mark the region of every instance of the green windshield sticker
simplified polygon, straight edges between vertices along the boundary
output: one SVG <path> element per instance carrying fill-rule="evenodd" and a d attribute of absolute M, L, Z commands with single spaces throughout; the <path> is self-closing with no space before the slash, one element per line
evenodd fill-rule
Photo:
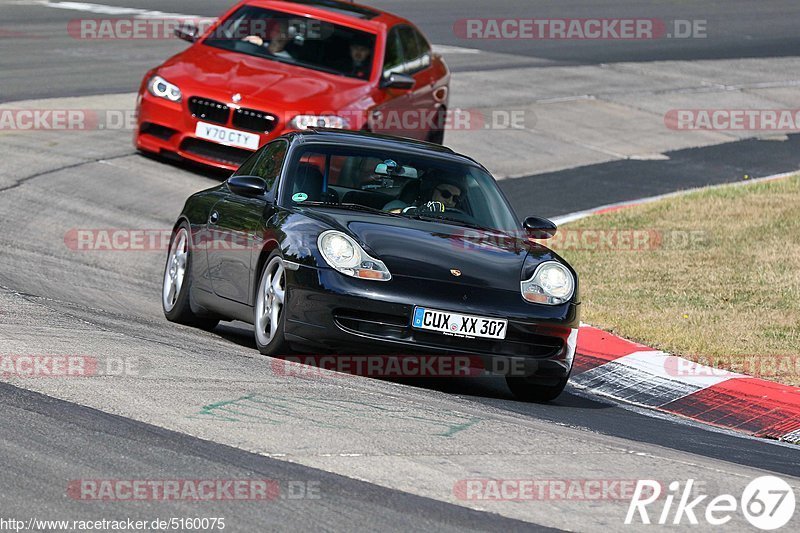
<path fill-rule="evenodd" d="M 308 199 L 308 195 L 307 194 L 302 192 L 297 192 L 299 193 L 295 193 L 292 197 L 293 202 L 303 202 L 307 200 Z"/>

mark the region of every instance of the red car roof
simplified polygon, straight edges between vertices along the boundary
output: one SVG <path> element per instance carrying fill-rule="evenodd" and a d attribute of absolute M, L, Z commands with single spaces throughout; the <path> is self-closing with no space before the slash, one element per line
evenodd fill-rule
<path fill-rule="evenodd" d="M 235 9 L 242 5 L 251 5 L 290 13 L 303 16 L 307 16 L 375 33 L 379 33 L 389 27 L 400 22 L 410 24 L 407 20 L 397 16 L 370 6 L 335 0 L 244 0 L 233 9 Z M 371 13 L 365 17 L 364 13 Z M 350 9 L 353 13 L 347 13 Z"/>

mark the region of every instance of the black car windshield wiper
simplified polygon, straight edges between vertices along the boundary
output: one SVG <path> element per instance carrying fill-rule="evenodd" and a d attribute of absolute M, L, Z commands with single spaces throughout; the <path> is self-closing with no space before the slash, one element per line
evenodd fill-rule
<path fill-rule="evenodd" d="M 431 214 L 415 212 L 412 214 L 403 215 L 409 218 L 420 220 L 436 222 L 443 222 L 448 224 L 461 226 L 479 230 L 497 233 L 507 233 L 497 229 L 484 226 L 478 224 L 442 216 L 436 216 Z"/>
<path fill-rule="evenodd" d="M 332 203 L 316 201 L 307 201 L 297 205 L 302 206 L 309 206 L 351 210 L 358 211 L 362 211 L 377 214 L 395 217 L 401 217 L 402 215 L 385 211 L 365 205 L 352 203 Z"/>

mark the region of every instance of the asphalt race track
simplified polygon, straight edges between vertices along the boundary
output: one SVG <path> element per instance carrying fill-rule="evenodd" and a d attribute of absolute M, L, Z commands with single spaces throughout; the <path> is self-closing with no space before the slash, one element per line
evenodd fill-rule
<path fill-rule="evenodd" d="M 752 439 L 608 401 L 571 389 L 550 405 L 516 403 L 501 380 L 384 380 L 319 373 L 293 373 L 278 361 L 258 355 L 248 325 L 226 322 L 210 333 L 166 323 L 159 302 L 164 251 L 74 251 L 64 241 L 70 229 L 170 228 L 187 195 L 218 182 L 220 175 L 144 157 L 133 152 L 130 130 L 79 132 L 0 132 L 0 354 L 71 354 L 128 365 L 127 370 L 73 379 L 4 377 L 0 386 L 0 519 L 168 519 L 172 517 L 226 517 L 228 531 L 351 530 L 507 531 L 548 529 L 623 531 L 627 500 L 478 501 L 465 499 L 458 489 L 466 479 L 697 480 L 706 494 L 739 494 L 752 478 L 773 473 L 800 488 L 800 448 Z M 525 69 L 592 68 L 608 62 L 791 60 L 799 46 L 800 3 L 781 1 L 754 2 L 562 2 L 398 1 L 372 2 L 418 21 L 433 42 L 442 46 L 454 74 Z M 126 109 L 144 71 L 184 46 L 179 41 L 127 42 L 75 41 L 63 32 L 70 19 L 92 15 L 30 1 L 0 0 L 0 104 L 40 100 L 29 107 Z M 728 139 L 712 146 L 687 146 L 670 152 L 669 160 L 587 160 L 574 166 L 545 167 L 501 182 L 517 207 L 552 217 L 608 203 L 739 178 L 741 174 L 766 175 L 800 168 L 797 135 L 782 141 Z M 453 36 L 452 23 L 458 18 L 528 16 L 535 7 L 537 16 L 639 16 L 713 20 L 720 29 L 714 38 L 676 41 L 586 43 L 464 42 Z M 273 479 L 281 488 L 281 497 L 265 502 L 81 501 L 67 491 L 71 481 L 83 479 L 252 479 Z M 232 2 L 203 0 L 148 1 L 108 0 L 102 4 L 212 16 Z M 753 530 L 740 513 L 725 528 L 732 530 Z M 469 137 L 458 137 L 459 149 L 469 148 Z M 492 98 L 477 89 L 469 98 Z"/>

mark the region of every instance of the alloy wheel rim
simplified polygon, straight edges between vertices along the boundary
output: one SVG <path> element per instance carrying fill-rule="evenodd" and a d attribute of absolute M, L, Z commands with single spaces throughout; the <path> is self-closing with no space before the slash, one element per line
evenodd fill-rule
<path fill-rule="evenodd" d="M 279 257 L 274 257 L 266 268 L 259 287 L 256 305 L 255 329 L 258 341 L 263 346 L 270 344 L 277 333 L 285 300 L 286 287 L 285 282 L 285 271 L 283 263 Z"/>
<path fill-rule="evenodd" d="M 175 306 L 185 279 L 188 256 L 188 233 L 185 228 L 181 228 L 176 235 L 171 246 L 165 271 L 162 292 L 162 297 L 164 308 L 167 312 L 171 311 Z"/>

